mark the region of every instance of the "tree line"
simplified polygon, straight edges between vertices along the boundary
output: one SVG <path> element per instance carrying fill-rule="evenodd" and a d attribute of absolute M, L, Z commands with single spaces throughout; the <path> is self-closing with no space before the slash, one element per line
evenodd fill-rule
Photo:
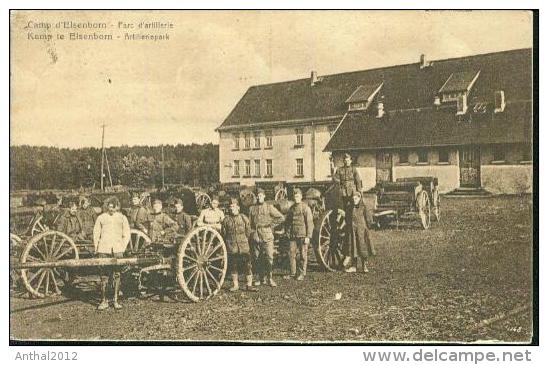
<path fill-rule="evenodd" d="M 100 188 L 101 166 L 101 148 L 82 148 L 76 149 L 23 145 L 21 146 L 10 146 L 10 190 L 31 189 L 35 190 L 52 189 Z M 164 183 L 169 184 L 184 184 L 194 186 L 207 186 L 219 181 L 219 160 L 218 145 L 210 144 L 164 145 Z M 124 146 L 105 148 L 113 185 L 123 185 L 131 187 L 160 187 L 162 183 L 162 146 Z M 106 164 L 104 170 L 104 186 L 111 185 Z"/>

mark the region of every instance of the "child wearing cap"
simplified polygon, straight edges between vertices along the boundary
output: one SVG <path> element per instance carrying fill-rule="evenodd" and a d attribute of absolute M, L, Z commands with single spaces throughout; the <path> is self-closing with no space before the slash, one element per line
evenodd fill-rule
<path fill-rule="evenodd" d="M 346 272 L 357 272 L 358 261 L 361 261 L 361 272 L 368 272 L 367 263 L 368 258 L 375 255 L 376 253 L 368 234 L 368 228 L 367 211 L 360 192 L 355 191 L 352 196 L 352 206 L 348 211 L 350 214 L 350 219 L 347 224 L 347 238 L 345 247 L 343 248 L 343 252 L 346 257 L 344 261 L 349 263 L 352 265 L 345 268 Z"/>
<path fill-rule="evenodd" d="M 245 215 L 240 213 L 240 207 L 237 199 L 231 199 L 230 206 L 230 213 L 222 222 L 221 234 L 224 238 L 228 251 L 228 263 L 230 272 L 232 277 L 233 285 L 230 291 L 239 291 L 239 272 L 245 274 L 246 278 L 246 289 L 249 291 L 257 291 L 253 284 L 252 268 L 250 254 L 250 248 L 248 238 L 250 236 L 251 230 L 249 219 Z"/>
<path fill-rule="evenodd" d="M 290 275 L 300 281 L 304 280 L 306 274 L 307 264 L 308 248 L 313 232 L 314 227 L 312 211 L 308 205 L 302 201 L 302 193 L 299 188 L 295 188 L 293 192 L 295 202 L 290 208 L 286 216 L 285 227 L 289 235 L 289 249 Z M 299 259 L 297 263 L 297 253 L 299 253 Z"/>

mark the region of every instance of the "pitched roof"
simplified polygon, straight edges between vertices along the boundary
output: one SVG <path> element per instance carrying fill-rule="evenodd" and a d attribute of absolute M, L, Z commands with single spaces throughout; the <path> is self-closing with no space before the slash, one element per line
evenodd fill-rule
<path fill-rule="evenodd" d="M 369 112 L 355 112 L 347 114 L 325 148 L 326 151 L 361 149 L 396 148 L 406 147 L 501 143 L 531 142 L 532 136 L 532 103 L 528 101 L 516 101 L 507 104 L 504 112 L 494 114 L 492 105 L 484 112 L 475 113 L 472 111 L 466 115 L 460 116 L 455 115 L 455 107 L 430 107 L 418 110 L 394 111 L 387 113 L 385 117 L 377 118 Z"/>
<path fill-rule="evenodd" d="M 485 100 L 492 100 L 494 90 L 505 90 L 506 101 L 515 100 L 530 100 L 532 96 L 531 78 L 532 72 L 532 49 L 529 48 L 435 61 L 428 67 L 421 69 L 417 63 L 323 76 L 321 83 L 311 86 L 309 78 L 285 82 L 250 87 L 218 129 L 243 128 L 251 124 L 255 126 L 276 121 L 293 121 L 338 116 L 342 116 L 349 110 L 346 101 L 360 85 L 374 85 L 383 82 L 382 93 L 385 98 L 384 103 L 385 110 L 397 110 L 431 107 L 434 96 L 453 73 L 482 70 L 469 96 L 469 101 L 473 97 Z"/>

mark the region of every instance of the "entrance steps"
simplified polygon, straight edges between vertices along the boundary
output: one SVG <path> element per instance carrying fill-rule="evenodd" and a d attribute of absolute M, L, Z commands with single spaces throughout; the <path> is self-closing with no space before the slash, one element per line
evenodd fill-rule
<path fill-rule="evenodd" d="M 446 197 L 488 197 L 492 196 L 492 194 L 480 187 L 478 188 L 472 188 L 460 187 L 444 195 Z"/>

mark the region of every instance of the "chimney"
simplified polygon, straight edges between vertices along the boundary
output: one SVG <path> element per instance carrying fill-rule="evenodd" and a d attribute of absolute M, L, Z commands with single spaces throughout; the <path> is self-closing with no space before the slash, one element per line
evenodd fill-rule
<path fill-rule="evenodd" d="M 429 67 L 433 64 L 431 62 L 427 61 L 425 54 L 421 54 L 420 57 L 420 61 L 419 63 L 420 69 L 423 69 L 427 67 Z"/>
<path fill-rule="evenodd" d="M 462 115 L 466 114 L 468 106 L 467 103 L 467 97 L 466 93 L 461 93 L 463 94 L 459 94 L 457 98 L 457 110 L 456 114 L 458 115 Z"/>
<path fill-rule="evenodd" d="M 310 84 L 312 86 L 313 86 L 318 82 L 318 78 L 317 73 L 316 71 L 311 71 Z"/>
<path fill-rule="evenodd" d="M 500 90 L 499 90 L 495 92 L 495 107 L 494 112 L 497 113 L 503 112 L 505 108 L 505 96 L 504 91 Z"/>
<path fill-rule="evenodd" d="M 383 100 L 379 100 L 377 104 L 377 118 L 381 118 L 383 117 L 385 113 L 384 109 L 384 105 Z"/>

